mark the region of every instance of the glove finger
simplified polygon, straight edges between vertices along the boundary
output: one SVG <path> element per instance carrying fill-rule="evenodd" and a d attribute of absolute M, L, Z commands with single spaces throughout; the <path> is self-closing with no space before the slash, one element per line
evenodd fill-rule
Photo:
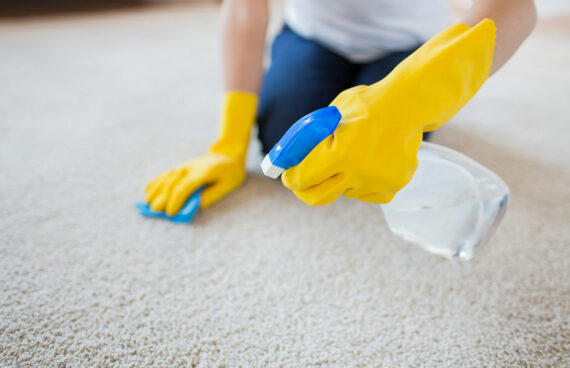
<path fill-rule="evenodd" d="M 172 193 L 177 186 L 180 181 L 184 179 L 187 175 L 187 170 L 177 170 L 173 175 L 168 178 L 168 182 L 167 180 L 164 185 L 163 192 L 168 200 L 171 197 Z"/>
<path fill-rule="evenodd" d="M 304 202 L 313 206 L 319 206 L 329 204 L 335 201 L 343 193 L 346 188 L 346 174 L 336 174 L 334 176 L 319 184 L 303 190 L 294 191 L 295 195 Z"/>
<path fill-rule="evenodd" d="M 335 98 L 329 105 L 330 106 L 335 106 L 340 109 L 340 107 L 344 105 L 343 100 L 348 96 L 357 94 L 358 91 L 362 90 L 367 88 L 369 86 L 363 85 L 359 85 L 346 89 L 339 94 Z M 343 116 L 345 116 L 344 113 Z"/>
<path fill-rule="evenodd" d="M 145 188 L 145 192 L 147 193 L 150 191 L 155 187 L 161 182 L 162 182 L 166 176 L 172 172 L 170 171 L 166 172 L 164 172 L 156 176 L 149 182 Z"/>
<path fill-rule="evenodd" d="M 334 160 L 334 156 L 330 151 L 330 147 L 334 139 L 331 135 L 316 146 L 307 156 L 303 161 L 296 166 L 290 168 L 283 173 L 281 177 L 282 183 L 289 189 L 295 191 L 301 191 L 324 182 L 338 173 Z"/>
<path fill-rule="evenodd" d="M 212 205 L 221 199 L 226 195 L 234 189 L 224 181 L 220 181 L 215 183 L 208 187 L 202 192 L 201 197 L 201 201 L 200 208 L 204 209 Z"/>
<path fill-rule="evenodd" d="M 189 176 L 177 182 L 175 187 L 173 187 L 171 194 L 166 204 L 166 213 L 171 216 L 176 215 L 185 204 L 190 196 L 202 185 L 206 182 L 204 177 Z"/>
<path fill-rule="evenodd" d="M 175 170 L 163 180 L 160 190 L 159 194 L 151 201 L 151 209 L 155 211 L 164 211 L 165 207 L 168 202 L 173 190 L 181 179 L 185 176 L 187 170 Z"/>
<path fill-rule="evenodd" d="M 158 212 L 162 212 L 164 210 L 166 202 L 166 197 L 163 193 L 159 193 L 155 198 L 154 197 L 150 203 L 149 202 L 151 210 Z"/>
<path fill-rule="evenodd" d="M 353 187 L 349 188 L 344 191 L 343 196 L 347 198 L 357 198 L 364 195 L 372 193 L 376 193 L 369 188 L 366 188 L 361 186 L 359 187 Z"/>
<path fill-rule="evenodd" d="M 146 190 L 146 203 L 150 203 L 160 194 L 165 182 L 165 181 L 170 173 L 166 173 L 162 174 L 147 185 Z"/>
<path fill-rule="evenodd" d="M 397 192 L 389 192 L 385 193 L 371 193 L 363 195 L 357 197 L 358 200 L 366 202 L 380 204 L 385 203 L 389 203 L 394 197 L 396 193 Z"/>
<path fill-rule="evenodd" d="M 149 203 L 150 207 L 153 211 L 160 212 L 164 210 L 168 197 L 166 191 L 167 186 L 175 179 L 178 172 L 173 170 L 166 174 L 162 180 L 154 187 L 152 192 L 147 195 L 147 203 Z"/>

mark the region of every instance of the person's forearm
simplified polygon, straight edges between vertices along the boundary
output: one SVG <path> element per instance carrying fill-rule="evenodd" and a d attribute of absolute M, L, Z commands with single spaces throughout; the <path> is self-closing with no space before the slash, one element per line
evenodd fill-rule
<path fill-rule="evenodd" d="M 225 91 L 246 91 L 258 94 L 260 88 L 263 71 L 263 59 L 267 26 L 269 17 L 268 0 L 224 0 L 222 12 L 222 41 Z"/>
<path fill-rule="evenodd" d="M 473 26 L 485 18 L 492 19 L 495 23 L 497 29 L 495 47 L 491 73 L 493 73 L 502 67 L 511 57 L 522 43 L 531 33 L 536 23 L 536 11 L 533 0 L 474 0 L 473 6 L 468 11 L 462 21 L 469 26 Z"/>

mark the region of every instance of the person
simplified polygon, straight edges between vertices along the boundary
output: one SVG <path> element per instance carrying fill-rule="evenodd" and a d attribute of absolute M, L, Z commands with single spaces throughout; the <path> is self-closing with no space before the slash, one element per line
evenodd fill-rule
<path fill-rule="evenodd" d="M 283 184 L 309 205 L 329 204 L 341 196 L 376 203 L 386 203 L 410 180 L 417 165 L 416 155 L 424 132 L 434 130 L 446 122 L 473 96 L 489 75 L 500 69 L 532 31 L 536 22 L 536 12 L 533 0 L 476 0 L 459 23 L 450 25 L 447 6 L 440 0 L 285 0 L 284 26 L 272 42 L 270 66 L 264 74 L 263 67 L 265 40 L 269 17 L 268 0 L 225 0 L 222 9 L 222 38 L 225 93 L 222 106 L 220 135 L 206 153 L 156 177 L 146 186 L 146 200 L 153 210 L 175 215 L 198 187 L 206 186 L 201 195 L 201 208 L 207 208 L 241 185 L 246 175 L 245 162 L 252 126 L 256 120 L 262 149 L 266 154 L 293 123 L 304 115 L 329 104 L 337 106 L 343 117 L 335 133 L 320 144 L 297 166 L 285 171 L 282 177 Z"/>

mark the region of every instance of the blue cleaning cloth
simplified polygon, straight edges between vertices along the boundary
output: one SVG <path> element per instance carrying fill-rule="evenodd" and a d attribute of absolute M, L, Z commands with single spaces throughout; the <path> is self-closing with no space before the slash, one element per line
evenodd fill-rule
<path fill-rule="evenodd" d="M 137 202 L 136 206 L 141 214 L 145 216 L 151 217 L 162 218 L 178 223 L 190 223 L 198 211 L 201 201 L 200 195 L 204 187 L 201 187 L 193 193 L 184 206 L 175 216 L 168 216 L 165 212 L 161 212 L 153 211 L 150 207 L 146 202 Z"/>

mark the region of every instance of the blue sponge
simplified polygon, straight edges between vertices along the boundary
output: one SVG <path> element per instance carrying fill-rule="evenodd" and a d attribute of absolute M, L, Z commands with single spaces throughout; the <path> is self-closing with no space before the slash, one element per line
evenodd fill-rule
<path fill-rule="evenodd" d="M 198 211 L 201 201 L 200 195 L 204 187 L 201 187 L 193 193 L 184 206 L 175 216 L 168 216 L 165 212 L 161 212 L 153 211 L 150 207 L 146 202 L 137 202 L 136 206 L 141 214 L 145 216 L 152 217 L 162 218 L 178 223 L 190 223 Z"/>

